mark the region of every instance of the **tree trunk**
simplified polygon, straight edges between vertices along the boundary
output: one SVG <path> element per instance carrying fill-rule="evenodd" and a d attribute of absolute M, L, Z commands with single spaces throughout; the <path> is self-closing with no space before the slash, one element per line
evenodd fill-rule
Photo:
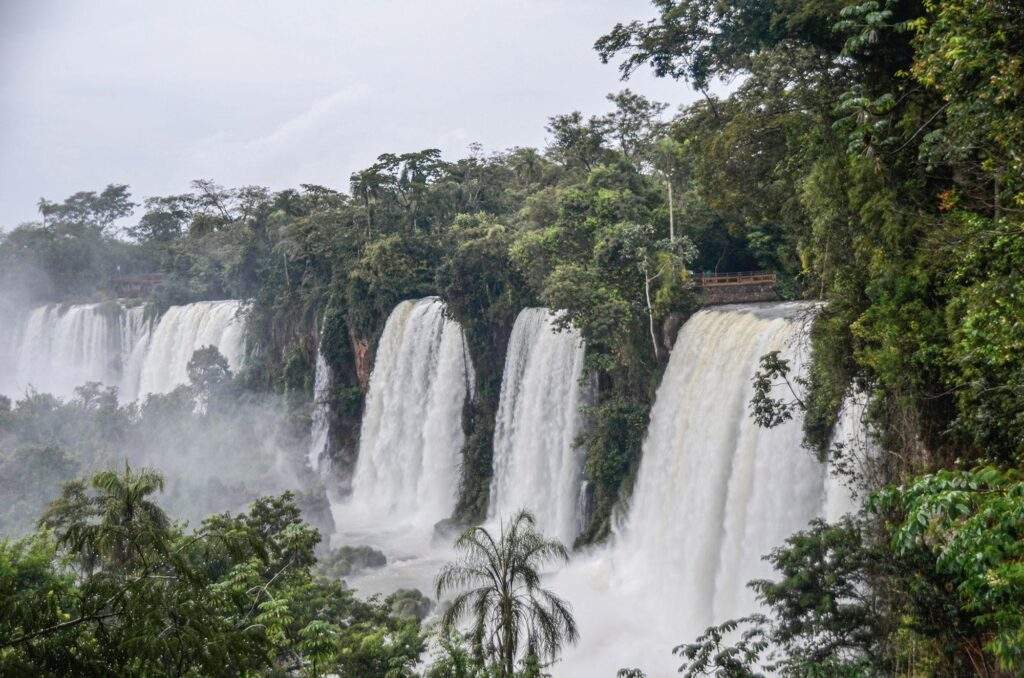
<path fill-rule="evenodd" d="M 669 177 L 667 183 L 668 191 L 669 213 L 670 240 L 673 244 L 675 240 L 674 227 L 674 212 L 673 191 L 671 179 Z"/>
<path fill-rule="evenodd" d="M 993 207 L 993 216 L 994 220 L 999 220 L 1001 211 L 1000 198 L 1000 188 L 999 175 L 995 173 L 994 180 Z"/>
<path fill-rule="evenodd" d="M 511 616 L 511 611 L 510 606 L 506 606 L 503 634 L 503 641 L 504 645 L 503 652 L 504 655 L 503 660 L 504 668 L 503 678 L 514 678 L 515 667 L 514 663 L 515 657 L 515 651 L 513 646 Z"/>
<path fill-rule="evenodd" d="M 645 295 L 649 320 L 649 329 L 656 361 L 660 361 L 660 353 L 658 347 L 657 339 L 653 315 L 653 311 L 650 292 L 650 288 L 651 278 L 645 268 L 644 272 L 645 282 Z"/>

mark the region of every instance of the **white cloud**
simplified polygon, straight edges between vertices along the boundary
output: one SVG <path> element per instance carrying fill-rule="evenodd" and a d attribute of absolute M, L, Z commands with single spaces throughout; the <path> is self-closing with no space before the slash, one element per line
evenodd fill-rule
<path fill-rule="evenodd" d="M 288 149 L 298 142 L 308 140 L 309 136 L 321 131 L 326 124 L 337 124 L 341 122 L 339 116 L 346 106 L 364 99 L 369 91 L 369 87 L 361 84 L 349 87 L 314 101 L 308 109 L 298 115 L 283 122 L 268 135 L 250 140 L 244 144 L 245 149 L 253 153 L 270 153 Z"/>
<path fill-rule="evenodd" d="M 287 175 L 289 168 L 280 166 L 282 162 L 301 165 L 323 154 L 324 148 L 317 148 L 325 139 L 332 136 L 332 130 L 344 126 L 346 113 L 353 105 L 365 100 L 370 88 L 365 85 L 357 84 L 316 99 L 302 111 L 276 123 L 265 133 L 244 137 L 222 130 L 188 145 L 181 152 L 178 163 L 182 170 L 200 176 L 216 177 L 225 173 L 236 174 L 234 168 L 247 167 L 255 174 Z M 276 177 L 270 175 L 263 182 L 273 184 Z"/>
<path fill-rule="evenodd" d="M 447 153 L 462 153 L 473 140 L 491 149 L 544 144 L 546 117 L 578 108 L 592 114 L 606 109 L 604 94 L 622 87 L 615 67 L 600 64 L 592 48 L 594 39 L 616 22 L 653 15 L 648 0 L 527 0 L 504 3 L 435 0 L 431 2 L 311 0 L 303 3 L 255 3 L 239 0 L 138 3 L 127 0 L 73 0 L 24 4 L 14 13 L 0 0 L 0 226 L 33 218 L 38 197 L 58 199 L 78 190 L 98 189 L 112 181 L 131 183 L 136 197 L 185 191 L 191 178 L 208 177 L 226 185 L 259 184 L 278 189 L 304 182 L 346 187 L 349 173 L 372 162 L 381 153 L 439 147 Z M 640 75 L 627 84 L 633 89 L 674 105 L 695 98 L 683 85 Z"/>

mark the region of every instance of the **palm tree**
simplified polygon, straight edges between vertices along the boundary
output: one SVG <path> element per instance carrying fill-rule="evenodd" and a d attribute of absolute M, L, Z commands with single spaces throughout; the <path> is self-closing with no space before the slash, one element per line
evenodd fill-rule
<path fill-rule="evenodd" d="M 152 470 L 133 471 L 127 464 L 123 473 L 108 470 L 95 474 L 90 481 L 95 493 L 88 492 L 84 483 L 77 481 L 66 485 L 60 498 L 50 505 L 39 524 L 54 530 L 60 544 L 78 555 L 84 570 L 89 573 L 99 566 L 121 569 L 129 566 L 148 548 L 163 549 L 169 536 L 170 521 L 162 509 L 150 499 L 150 495 L 163 490 L 163 478 Z"/>
<path fill-rule="evenodd" d="M 134 471 L 126 464 L 124 472 L 120 473 L 111 470 L 99 472 L 93 476 L 92 483 L 98 494 L 95 501 L 99 520 L 96 532 L 97 541 L 101 552 L 107 551 L 118 566 L 125 566 L 147 547 L 161 547 L 165 541 L 170 522 L 166 514 L 149 496 L 164 489 L 164 481 L 161 475 L 149 469 Z"/>
<path fill-rule="evenodd" d="M 444 613 L 441 622 L 443 633 L 451 634 L 462 617 L 469 615 L 473 624 L 470 634 L 476 652 L 482 658 L 485 654 L 494 659 L 499 676 L 510 678 L 514 675 L 516 660 L 525 641 L 525 656 L 554 661 L 564 643 L 575 643 L 578 639 L 578 630 L 568 604 L 550 591 L 540 588 L 539 568 L 550 562 L 568 560 L 568 553 L 558 540 L 548 540 L 536 530 L 534 517 L 523 509 L 501 527 L 497 542 L 484 527 L 474 527 L 463 533 L 456 543 L 456 549 L 462 552 L 460 559 L 447 564 L 436 577 L 436 593 L 439 601 L 445 594 L 460 590 Z"/>

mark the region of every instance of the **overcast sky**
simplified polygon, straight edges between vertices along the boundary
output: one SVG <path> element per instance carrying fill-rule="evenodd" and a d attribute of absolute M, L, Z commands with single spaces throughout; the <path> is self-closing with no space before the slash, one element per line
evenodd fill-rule
<path fill-rule="evenodd" d="M 124 0 L 52 1 L 0 0 L 0 227 L 35 219 L 38 198 L 61 199 L 78 190 L 98 190 L 112 182 L 130 184 L 136 198 L 185 191 L 193 178 L 209 178 L 226 185 L 258 184 L 277 189 L 310 182 L 346 189 L 350 172 L 368 165 L 380 154 L 438 147 L 449 157 L 459 157 L 471 142 L 481 142 L 488 151 L 523 145 L 544 146 L 546 117 L 576 109 L 596 114 L 607 110 L 604 94 L 623 88 L 616 67 L 600 63 L 591 45 L 616 22 L 655 15 L 647 0 L 362 0 L 258 2 L 254 0 L 143 2 Z M 628 82 L 628 87 L 674 106 L 696 98 L 685 85 L 641 73 Z"/>

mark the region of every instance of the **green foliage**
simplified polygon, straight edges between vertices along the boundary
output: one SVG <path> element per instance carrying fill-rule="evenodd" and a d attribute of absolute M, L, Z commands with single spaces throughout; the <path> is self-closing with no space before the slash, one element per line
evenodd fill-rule
<path fill-rule="evenodd" d="M 831 444 L 832 432 L 844 400 L 849 394 L 857 372 L 852 355 L 852 339 L 849 329 L 849 315 L 836 304 L 818 309 L 811 331 L 811 360 L 805 380 L 802 397 L 805 407 L 803 423 L 804 427 L 804 445 L 823 458 Z"/>
<path fill-rule="evenodd" d="M 318 569 L 319 574 L 330 579 L 340 579 L 367 568 L 380 568 L 387 564 L 387 560 L 383 553 L 369 546 L 343 546 L 333 550 L 321 557 Z"/>
<path fill-rule="evenodd" d="M 384 322 L 396 304 L 404 299 L 426 296 L 433 292 L 433 272 L 429 264 L 439 255 L 434 242 L 425 237 L 404 237 L 392 235 L 368 244 L 349 274 L 348 298 L 361 300 L 350 312 L 350 321 L 357 332 L 371 335 L 383 329 Z"/>
<path fill-rule="evenodd" d="M 0 672 L 7 674 L 60 675 L 207 675 L 268 673 L 306 670 L 312 675 L 410 676 L 424 647 L 416 618 L 391 616 L 386 604 L 361 602 L 340 584 L 312 577 L 318 533 L 302 522 L 292 495 L 260 499 L 245 514 L 212 516 L 191 533 L 171 523 L 151 497 L 163 487 L 162 478 L 148 471 L 121 473 L 106 472 L 66 485 L 61 497 L 48 509 L 40 532 L 19 542 L 0 541 L 0 588 L 6 603 L 0 611 Z"/>
<path fill-rule="evenodd" d="M 128 186 L 110 184 L 99 195 L 94 192 L 77 192 L 61 203 L 55 203 L 41 198 L 38 204 L 39 211 L 45 222 L 80 226 L 100 233 L 111 228 L 116 221 L 131 214 L 136 205 L 132 203 Z"/>
<path fill-rule="evenodd" d="M 946 323 L 950 334 L 950 342 L 943 357 L 949 374 L 947 379 L 956 392 L 957 406 L 957 425 L 980 446 L 995 451 L 1003 451 L 1008 461 L 1019 459 L 1024 449 L 1024 329 L 1018 319 L 1024 316 L 1024 277 L 1020 264 L 1024 259 L 1024 232 L 1021 225 L 1008 222 L 992 222 L 974 215 L 962 215 L 957 232 L 964 243 L 953 251 L 955 265 L 949 281 L 952 297 L 947 307 Z"/>
<path fill-rule="evenodd" d="M 477 661 L 472 652 L 460 636 L 441 633 L 437 635 L 437 646 L 432 656 L 432 660 L 425 674 L 425 678 L 489 678 L 492 674 L 481 662 Z"/>
<path fill-rule="evenodd" d="M 16 298 L 24 295 L 31 302 L 93 297 L 108 287 L 112 277 L 146 271 L 153 265 L 143 253 L 117 237 L 115 222 L 129 216 L 136 205 L 131 202 L 127 185 L 109 185 L 102 193 L 79 192 L 59 203 L 41 199 L 38 206 L 44 222 L 23 224 L 0 235 L 0 280 L 8 294 Z"/>
<path fill-rule="evenodd" d="M 754 678 L 762 675 L 756 668 L 762 656 L 769 647 L 762 625 L 768 620 L 762 615 L 753 615 L 739 620 L 730 620 L 709 628 L 691 644 L 676 647 L 672 651 L 686 660 L 680 670 L 686 678 L 692 678 L 705 675 L 728 676 L 732 678 Z M 726 637 L 735 636 L 741 625 L 750 625 L 733 645 L 724 645 Z"/>
<path fill-rule="evenodd" d="M 392 616 L 400 618 L 409 618 L 423 621 L 430 613 L 434 606 L 433 601 L 417 589 L 406 589 L 402 588 L 384 598 L 384 603 L 389 609 Z"/>
<path fill-rule="evenodd" d="M 0 518 L 0 535 L 23 535 L 31 531 L 42 501 L 57 495 L 60 485 L 72 479 L 78 473 L 78 464 L 67 456 L 60 448 L 53 446 L 38 447 L 31 446 L 18 448 L 9 454 L 0 455 L 0 493 L 5 499 Z"/>
<path fill-rule="evenodd" d="M 922 141 L 922 152 L 932 166 L 953 165 L 961 175 L 946 199 L 965 208 L 986 212 L 991 208 L 998 217 L 1001 207 L 1017 211 L 1024 203 L 1024 105 L 1024 62 L 1020 47 L 1024 39 L 1024 26 L 1019 7 L 1009 2 L 983 2 L 976 0 L 926 0 L 926 13 L 912 24 L 916 59 L 911 72 L 918 82 L 939 94 L 945 101 L 942 126 L 928 132 Z"/>
<path fill-rule="evenodd" d="M 1024 622 L 1020 614 L 1024 601 L 1024 479 L 1018 469 L 1003 470 L 993 466 L 984 466 L 968 471 L 943 470 L 917 478 L 911 485 L 884 489 L 874 500 L 878 508 L 899 517 L 892 531 L 892 547 L 899 555 L 920 550 L 932 558 L 938 570 L 950 576 L 965 608 L 983 639 L 985 649 L 1004 671 L 1016 672 L 1024 668 Z"/>
<path fill-rule="evenodd" d="M 577 642 L 578 631 L 568 604 L 553 593 L 540 587 L 539 568 L 549 563 L 568 560 L 566 548 L 556 540 L 549 540 L 536 531 L 534 517 L 526 511 L 520 511 L 503 524 L 496 540 L 484 527 L 472 527 L 460 536 L 455 545 L 461 555 L 460 560 L 446 564 L 436 577 L 436 592 L 439 600 L 447 593 L 457 592 L 442 616 L 440 626 L 445 638 L 451 638 L 457 623 L 464 617 L 471 617 L 472 625 L 469 634 L 475 660 L 503 678 L 514 678 L 518 662 L 528 674 L 538 669 L 538 659 L 554 662 L 563 644 Z"/>
<path fill-rule="evenodd" d="M 779 351 L 772 351 L 761 356 L 759 362 L 759 368 L 753 379 L 753 394 L 750 404 L 752 417 L 758 425 L 764 428 L 772 428 L 792 419 L 795 411 L 802 411 L 807 408 L 797 393 L 789 379 L 791 369 L 788 360 L 779 357 Z M 788 397 L 772 397 L 778 380 L 787 385 Z M 799 386 L 806 386 L 806 380 L 796 375 L 793 381 Z"/>
<path fill-rule="evenodd" d="M 610 33 L 600 38 L 594 46 L 605 64 L 622 51 L 629 53 L 619 68 L 625 77 L 649 62 L 657 75 L 689 80 L 698 90 L 704 90 L 713 77 L 724 77 L 749 68 L 753 55 L 770 45 L 780 43 L 804 44 L 826 50 L 837 50 L 839 38 L 832 31 L 835 16 L 842 3 L 829 1 L 803 4 L 798 11 L 786 4 L 727 3 L 710 5 L 696 0 L 652 0 L 660 15 L 652 21 L 616 25 Z"/>
<path fill-rule="evenodd" d="M 581 435 L 579 443 L 586 452 L 586 475 L 594 484 L 595 499 L 599 506 L 613 506 L 622 494 L 632 489 L 626 483 L 634 476 L 639 463 L 639 455 L 648 421 L 648 407 L 643 404 L 620 398 L 612 397 L 599 404 L 586 408 L 585 413 L 589 425 Z M 610 530 L 609 513 L 598 513 L 581 538 L 584 542 L 604 538 Z"/>
<path fill-rule="evenodd" d="M 229 384 L 232 376 L 228 363 L 215 346 L 206 346 L 195 351 L 188 361 L 187 370 L 190 385 L 201 408 L 207 408 L 213 398 Z"/>
<path fill-rule="evenodd" d="M 865 669 L 884 670 L 884 657 L 878 655 L 878 642 L 884 637 L 886 620 L 879 612 L 883 602 L 870 587 L 872 574 L 882 572 L 886 565 L 876 562 L 880 549 L 861 531 L 862 525 L 850 518 L 833 525 L 815 520 L 806 531 L 795 534 L 767 557 L 781 577 L 776 581 L 761 580 L 750 583 L 759 596 L 773 611 L 774 619 L 771 629 L 771 643 L 786 649 L 779 665 L 787 674 L 799 674 L 808 667 L 818 667 L 818 675 L 826 675 L 831 671 L 854 676 Z"/>

